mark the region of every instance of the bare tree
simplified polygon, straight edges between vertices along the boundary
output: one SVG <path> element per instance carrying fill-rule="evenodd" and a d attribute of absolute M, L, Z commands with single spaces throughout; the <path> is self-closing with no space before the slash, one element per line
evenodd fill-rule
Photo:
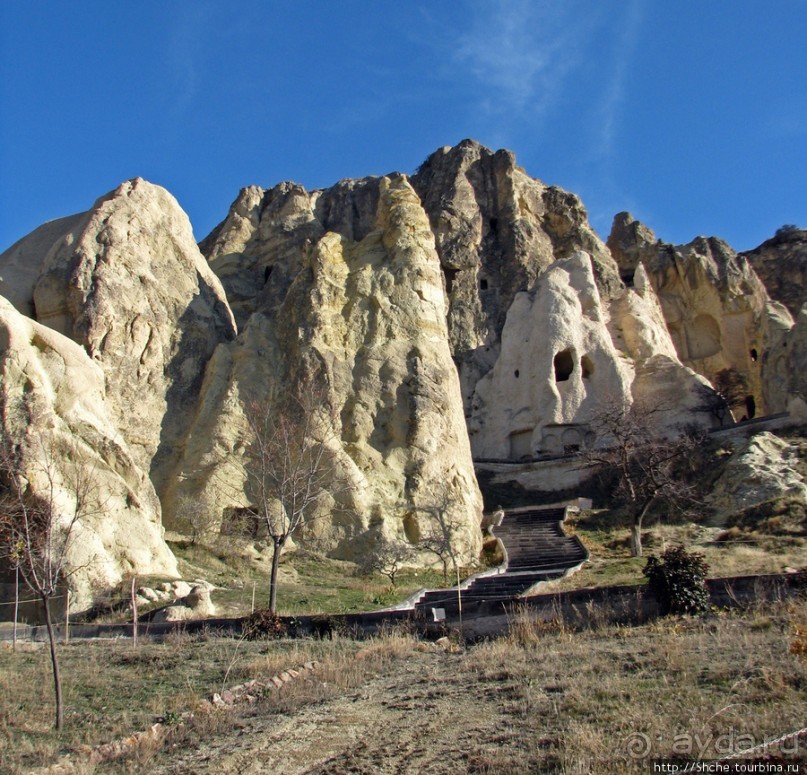
<path fill-rule="evenodd" d="M 456 581 L 457 601 L 459 620 L 459 627 L 461 634 L 463 630 L 462 591 L 460 585 L 460 569 L 458 561 L 456 545 L 458 537 L 464 526 L 463 522 L 457 514 L 451 514 L 449 506 L 451 495 L 449 489 L 444 485 L 439 489 L 434 504 L 418 509 L 425 512 L 427 516 L 427 522 L 421 533 L 420 545 L 422 549 L 437 556 L 442 565 L 444 585 L 447 581 L 448 564 L 451 563 Z"/>
<path fill-rule="evenodd" d="M 459 570 L 456 549 L 459 536 L 465 526 L 462 520 L 457 514 L 452 514 L 450 510 L 450 496 L 447 489 L 439 492 L 432 505 L 418 507 L 418 511 L 424 512 L 426 516 L 425 524 L 421 527 L 419 547 L 423 550 L 437 557 L 441 564 L 444 584 L 447 580 L 449 567 L 453 569 L 458 577 Z"/>
<path fill-rule="evenodd" d="M 664 408 L 651 408 L 624 402 L 614 402 L 602 408 L 588 424 L 597 440 L 581 452 L 583 462 L 614 478 L 612 494 L 617 503 L 623 504 L 629 515 L 631 555 L 642 556 L 642 526 L 651 509 L 662 501 L 679 508 L 696 500 L 695 488 L 684 480 L 681 470 L 687 458 L 694 454 L 702 440 L 691 434 L 684 434 L 672 439 L 664 437 L 655 429 L 657 416 Z"/>
<path fill-rule="evenodd" d="M 333 435 L 326 405 L 316 390 L 300 397 L 290 396 L 278 404 L 263 400 L 253 400 L 246 405 L 245 414 L 249 429 L 249 441 L 242 464 L 246 478 L 245 490 L 250 505 L 246 509 L 251 519 L 265 529 L 272 542 L 269 609 L 276 614 L 277 602 L 277 576 L 282 551 L 290 536 L 315 520 L 328 499 L 347 486 L 337 469 L 330 444 Z"/>
<path fill-rule="evenodd" d="M 712 382 L 712 387 L 702 384 L 698 386 L 697 391 L 699 403 L 694 410 L 710 414 L 716 418 L 722 427 L 727 418 L 731 418 L 733 409 L 746 405 L 748 386 L 746 377 L 734 367 L 723 369 L 716 374 Z"/>
<path fill-rule="evenodd" d="M 186 496 L 181 499 L 177 507 L 175 519 L 178 528 L 187 534 L 192 545 L 204 544 L 216 534 L 219 522 L 219 518 L 215 511 L 205 499 Z"/>
<path fill-rule="evenodd" d="M 97 488 L 94 468 L 81 463 L 79 451 L 73 446 L 68 449 L 57 450 L 55 441 L 37 435 L 25 450 L 4 439 L 0 449 L 0 555 L 17 571 L 27 587 L 41 599 L 49 640 L 55 699 L 55 728 L 61 731 L 63 724 L 63 707 L 60 675 L 53 624 L 52 600 L 66 587 L 69 576 L 80 568 L 68 569 L 67 560 L 77 523 L 94 512 Z"/>
<path fill-rule="evenodd" d="M 371 549 L 366 552 L 358 564 L 360 575 L 369 575 L 376 572 L 387 577 L 394 588 L 397 576 L 401 569 L 414 560 L 415 552 L 411 546 L 401 541 L 395 541 L 379 535 Z"/>

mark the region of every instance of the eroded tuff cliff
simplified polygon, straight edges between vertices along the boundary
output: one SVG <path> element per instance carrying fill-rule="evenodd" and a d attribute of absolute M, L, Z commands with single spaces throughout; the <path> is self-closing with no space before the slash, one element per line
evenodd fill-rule
<path fill-rule="evenodd" d="M 444 274 L 451 348 L 461 376 L 466 414 L 470 414 L 475 386 L 497 361 L 505 319 L 517 293 L 531 289 L 540 275 L 557 259 L 567 257 L 582 249 L 590 255 L 600 291 L 609 299 L 621 286 L 616 267 L 605 245 L 589 226 L 586 211 L 577 196 L 529 177 L 515 162 L 515 155 L 505 149 L 494 153 L 469 139 L 453 147 L 444 147 L 429 156 L 411 180 L 429 216 Z"/>
<path fill-rule="evenodd" d="M 637 267 L 642 266 L 660 302 L 666 325 L 672 337 L 678 356 L 683 363 L 711 380 L 723 369 L 736 369 L 746 378 L 748 389 L 747 408 L 750 416 L 786 410 L 789 390 L 782 378 L 778 355 L 783 335 L 793 327 L 793 321 L 784 305 L 772 299 L 745 255 L 737 255 L 725 242 L 715 238 L 699 237 L 687 244 L 675 246 L 656 239 L 652 231 L 636 221 L 627 213 L 620 213 L 616 217 L 607 243 L 626 282 L 631 285 Z"/>
<path fill-rule="evenodd" d="M 98 200 L 90 211 L 43 226 L 0 257 L 3 278 L 19 311 L 82 345 L 91 359 L 100 365 L 105 376 L 106 405 L 140 468 L 150 472 L 158 490 L 171 474 L 194 408 L 205 365 L 217 344 L 235 337 L 234 322 L 221 285 L 196 247 L 190 222 L 175 200 L 165 189 L 136 178 Z"/>
<path fill-rule="evenodd" d="M 158 494 L 173 477 L 195 407 L 205 367 L 217 344 L 235 337 L 234 322 L 220 284 L 197 248 L 188 218 L 168 191 L 136 178 L 98 200 L 88 212 L 52 222 L 15 244 L 0 257 L 3 287 L 21 315 L 15 317 L 6 309 L 7 331 L 22 330 L 23 334 L 4 338 L 3 354 L 6 370 L 2 393 L 5 400 L 30 383 L 34 402 L 45 407 L 30 424 L 29 434 L 56 438 L 62 466 L 72 454 L 66 439 L 73 434 L 89 461 L 102 460 L 97 466 L 110 497 L 90 526 L 84 524 L 80 544 L 95 559 L 73 578 L 76 605 L 88 603 L 89 588 L 96 578 L 112 584 L 128 571 L 143 575 L 176 573 L 174 558 L 163 541 Z M 17 443 L 24 428 L 12 427 L 6 414 L 2 441 Z M 123 479 L 107 484 L 107 467 Z M 79 420 L 71 421 L 73 408 L 79 407 Z M 36 370 L 36 379 L 27 377 L 29 369 Z M 126 506 L 113 505 L 122 497 Z M 12 364 L 20 364 L 16 377 Z"/>
<path fill-rule="evenodd" d="M 738 254 L 747 260 L 761 280 L 771 298 L 785 305 L 793 317 L 797 317 L 805 300 L 805 289 L 807 289 L 807 230 L 784 226 L 778 230 L 776 235 L 753 250 Z"/>
<path fill-rule="evenodd" d="M 604 401 L 633 400 L 666 406 L 666 426 L 711 418 L 693 412 L 707 379 L 730 365 L 745 374 L 758 412 L 784 409 L 804 400 L 805 313 L 795 326 L 785 307 L 771 300 L 748 260 L 718 240 L 700 238 L 685 246 L 666 245 L 627 214 L 617 216 L 607 247 L 593 231 L 578 197 L 526 175 L 509 151 L 493 152 L 469 140 L 433 152 L 415 174 L 341 181 L 329 189 L 310 191 L 294 183 L 242 189 L 223 222 L 196 247 L 187 218 L 168 192 L 139 179 L 125 183 L 86 212 L 42 226 L 0 256 L 0 290 L 19 311 L 14 327 L 36 326 L 76 348 L 93 398 L 92 422 L 105 430 L 88 435 L 65 420 L 64 408 L 48 410 L 65 427 L 139 493 L 112 522 L 154 525 L 160 511 L 146 485 L 151 477 L 169 525 L 185 497 L 202 500 L 222 518 L 247 504 L 239 462 L 247 438 L 244 405 L 252 397 L 280 403 L 289 390 L 310 390 L 328 411 L 327 438 L 335 476 L 352 484 L 336 492 L 312 532 L 338 556 L 353 557 L 379 532 L 415 543 L 429 509 L 444 503 L 461 524 L 464 560 L 473 560 L 478 549 L 481 502 L 470 455 L 508 460 L 569 452 L 589 438 L 588 421 Z M 10 363 L 35 362 L 23 338 L 11 337 L 2 356 Z M 106 552 L 126 557 L 113 528 L 97 528 Z M 59 374 L 62 357 L 36 357 Z M 10 396 L 21 379 L 9 377 L 3 395 Z M 119 452 L 105 453 L 112 437 Z"/>
<path fill-rule="evenodd" d="M 176 561 L 163 540 L 159 501 L 148 475 L 138 467 L 112 416 L 106 396 L 103 371 L 80 346 L 55 331 L 20 314 L 11 304 L 0 296 L 0 432 L 4 441 L 22 454 L 22 471 L 27 497 L 53 497 L 60 522 L 75 514 L 76 494 L 71 488 L 72 468 L 81 464 L 91 480 L 67 552 L 67 568 L 80 569 L 71 579 L 74 607 L 81 609 L 90 606 L 94 594 L 117 584 L 126 574 L 177 576 Z"/>
<path fill-rule="evenodd" d="M 338 493 L 336 504 L 316 522 L 318 537 L 340 557 L 357 557 L 377 531 L 416 543 L 429 509 L 445 503 L 449 518 L 462 524 L 460 549 L 468 560 L 475 557 L 480 545 L 481 498 L 475 482 L 456 370 L 452 363 L 440 266 L 428 220 L 412 187 L 403 175 L 370 181 L 363 194 L 372 216 L 341 206 L 340 196 L 350 183 L 326 194 L 285 186 L 263 195 L 264 207 L 245 241 L 241 211 L 256 191 L 243 191 L 228 221 L 207 244 L 212 246 L 211 264 L 221 271 L 226 288 L 242 277 L 252 278 L 248 293 L 242 292 L 240 314 L 247 316 L 243 331 L 233 344 L 220 347 L 208 370 L 198 420 L 190 435 L 175 498 L 201 497 L 223 513 L 241 504 L 219 485 L 221 461 L 231 460 L 228 481 L 244 480 L 237 461 L 244 445 L 244 397 L 258 395 L 281 397 L 290 384 L 322 390 L 322 400 L 330 407 L 330 434 L 336 476 L 349 478 L 353 486 Z M 341 232 L 326 229 L 318 215 Z M 277 233 L 291 235 L 287 245 Z M 277 224 L 277 211 L 287 231 Z"/>

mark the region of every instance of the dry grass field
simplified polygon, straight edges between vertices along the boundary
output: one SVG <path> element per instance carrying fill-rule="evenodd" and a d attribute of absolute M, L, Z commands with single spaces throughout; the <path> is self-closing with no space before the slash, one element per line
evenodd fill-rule
<path fill-rule="evenodd" d="M 51 763 L 80 745 L 100 743 L 145 728 L 158 719 L 172 723 L 211 693 L 253 677 L 270 675 L 313 658 L 322 661 L 315 673 L 267 694 L 257 703 L 180 725 L 164 745 L 139 751 L 134 757 L 93 767 L 78 763 L 77 772 L 163 773 L 600 773 L 645 772 L 650 757 L 717 758 L 807 727 L 807 661 L 791 651 L 797 625 L 807 626 L 807 602 L 802 600 L 733 613 L 713 613 L 704 619 L 667 619 L 636 627 L 597 626 L 575 633 L 559 621 L 539 625 L 523 615 L 514 618 L 507 636 L 465 647 L 441 647 L 399 630 L 371 640 L 247 642 L 221 638 L 180 636 L 134 649 L 129 641 L 76 643 L 62 647 L 67 708 L 65 732 L 58 738 L 50 729 L 51 701 L 47 660 L 44 651 L 0 652 L 0 772 L 21 772 Z M 776 755 L 789 762 L 805 762 L 807 735 L 758 752 Z"/>

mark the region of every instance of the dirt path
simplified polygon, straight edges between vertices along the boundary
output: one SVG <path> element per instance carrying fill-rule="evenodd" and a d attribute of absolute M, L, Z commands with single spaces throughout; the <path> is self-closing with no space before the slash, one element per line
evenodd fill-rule
<path fill-rule="evenodd" d="M 396 662 L 394 670 L 370 678 L 362 685 L 326 702 L 307 706 L 288 715 L 257 716 L 243 720 L 242 727 L 202 745 L 198 750 L 175 753 L 150 772 L 163 774 L 230 773 L 249 775 L 260 773 L 396 773 L 509 772 L 496 766 L 518 759 L 527 713 L 517 713 L 518 690 L 506 682 L 487 680 L 469 666 L 466 655 L 415 653 Z"/>

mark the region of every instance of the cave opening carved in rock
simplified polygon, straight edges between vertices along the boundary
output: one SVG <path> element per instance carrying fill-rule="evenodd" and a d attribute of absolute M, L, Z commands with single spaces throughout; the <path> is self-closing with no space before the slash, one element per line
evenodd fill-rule
<path fill-rule="evenodd" d="M 531 445 L 533 432 L 531 428 L 526 430 L 516 431 L 510 434 L 509 440 L 510 442 L 510 459 L 514 460 L 531 459 L 533 454 Z"/>
<path fill-rule="evenodd" d="M 567 381 L 570 377 L 574 369 L 574 361 L 573 352 L 570 348 L 557 353 L 554 358 L 554 370 L 556 382 L 560 382 Z"/>

